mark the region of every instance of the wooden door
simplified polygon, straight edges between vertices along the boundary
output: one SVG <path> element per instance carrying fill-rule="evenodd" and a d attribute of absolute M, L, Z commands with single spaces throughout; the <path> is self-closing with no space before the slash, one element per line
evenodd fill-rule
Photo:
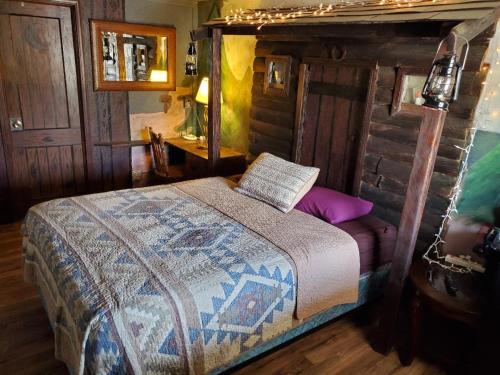
<path fill-rule="evenodd" d="M 18 216 L 23 214 L 29 206 L 41 201 L 85 191 L 85 168 L 81 126 L 81 113 L 71 11 L 68 7 L 0 0 L 0 119 L 9 190 L 13 210 Z"/>
<path fill-rule="evenodd" d="M 295 143 L 295 160 L 301 164 L 321 168 L 316 184 L 349 193 L 353 193 L 353 187 L 358 151 L 361 146 L 362 134 L 367 103 L 374 98 L 368 98 L 369 85 L 373 69 L 364 66 L 341 65 L 330 63 L 311 63 L 302 70 L 299 79 L 305 85 L 299 91 L 304 99 L 300 106 L 299 120 L 296 126 L 296 137 L 301 137 Z"/>

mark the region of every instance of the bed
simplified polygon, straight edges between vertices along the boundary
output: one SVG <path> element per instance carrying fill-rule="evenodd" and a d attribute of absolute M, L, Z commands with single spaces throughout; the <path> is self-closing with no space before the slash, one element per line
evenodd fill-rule
<path fill-rule="evenodd" d="M 210 178 L 169 185 L 119 191 L 50 201 L 31 208 L 23 225 L 23 242 L 26 280 L 37 285 L 55 335 L 56 357 L 65 362 L 71 373 L 219 373 L 260 354 L 362 304 L 378 295 L 387 276 L 395 237 L 395 228 L 373 217 L 367 217 L 333 226 L 295 209 L 287 215 L 263 203 L 233 191 L 234 183 L 222 178 Z"/>

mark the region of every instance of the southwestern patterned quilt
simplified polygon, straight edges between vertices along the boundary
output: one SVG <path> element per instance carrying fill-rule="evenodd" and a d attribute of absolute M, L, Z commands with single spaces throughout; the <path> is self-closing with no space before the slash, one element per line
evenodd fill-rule
<path fill-rule="evenodd" d="M 73 374 L 118 374 L 129 373 L 144 374 L 185 373 L 203 374 L 223 366 L 247 350 L 292 328 L 297 299 L 297 268 L 289 254 L 258 233 L 198 198 L 187 193 L 190 182 L 179 184 L 121 191 L 55 200 L 38 205 L 30 209 L 23 225 L 26 280 L 37 284 L 55 334 L 56 357 L 64 361 Z M 220 179 L 206 179 L 204 184 L 220 183 Z"/>

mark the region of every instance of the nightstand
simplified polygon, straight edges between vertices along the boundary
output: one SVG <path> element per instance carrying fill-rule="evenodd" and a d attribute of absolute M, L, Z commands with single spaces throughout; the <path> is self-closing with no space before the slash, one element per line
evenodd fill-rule
<path fill-rule="evenodd" d="M 461 348 L 457 342 L 462 340 L 465 345 L 464 353 L 473 352 L 476 342 L 475 338 L 482 329 L 485 312 L 485 303 L 483 299 L 481 274 L 476 273 L 468 274 L 460 274 L 445 270 L 436 265 L 429 265 L 425 260 L 418 260 L 412 266 L 410 273 L 410 282 L 413 289 L 409 310 L 409 331 L 408 338 L 400 353 L 400 358 L 403 365 L 410 365 L 418 352 L 424 347 L 422 343 L 425 335 L 435 337 L 439 340 L 430 340 L 426 348 L 437 354 L 437 360 L 447 365 L 455 366 L 466 365 L 468 361 L 460 354 Z M 437 331 L 444 330 L 448 324 L 458 327 L 449 331 L 458 336 L 457 340 Z M 451 353 L 446 353 L 455 350 L 450 346 L 450 342 L 460 348 Z M 450 295 L 447 290 L 453 291 L 456 287 L 456 295 Z M 452 277 L 452 282 L 446 281 L 447 275 Z M 449 342 L 438 342 L 442 339 Z"/>

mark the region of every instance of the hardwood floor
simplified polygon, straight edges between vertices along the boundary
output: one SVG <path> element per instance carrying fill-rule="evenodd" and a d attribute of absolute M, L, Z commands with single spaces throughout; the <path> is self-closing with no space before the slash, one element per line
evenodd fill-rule
<path fill-rule="evenodd" d="M 439 369 L 416 358 L 411 367 L 401 367 L 395 351 L 386 357 L 373 352 L 366 338 L 369 327 L 369 308 L 348 315 L 265 356 L 236 371 L 237 374 L 322 374 L 440 374 L 444 372 Z M 54 348 L 53 335 L 47 318 L 35 288 L 23 282 L 20 224 L 0 225 L 0 374 L 68 374 L 64 364 L 53 357 Z"/>

